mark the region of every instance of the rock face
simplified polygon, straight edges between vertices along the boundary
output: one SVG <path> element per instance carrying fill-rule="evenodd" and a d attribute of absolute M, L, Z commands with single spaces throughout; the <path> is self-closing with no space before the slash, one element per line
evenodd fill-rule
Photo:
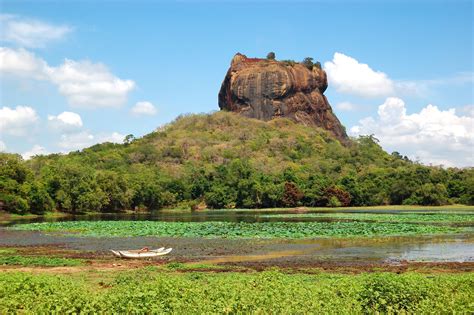
<path fill-rule="evenodd" d="M 302 64 L 255 58 L 249 58 L 239 53 L 233 58 L 229 69 L 223 82 L 218 96 L 220 109 L 236 112 L 247 117 L 259 119 L 267 121 L 279 117 L 286 117 L 309 126 L 317 126 L 329 130 L 341 143 L 346 143 L 348 139 L 344 128 L 333 112 L 331 107 L 323 93 L 327 87 L 327 77 L 325 71 L 314 65 L 311 70 Z"/>

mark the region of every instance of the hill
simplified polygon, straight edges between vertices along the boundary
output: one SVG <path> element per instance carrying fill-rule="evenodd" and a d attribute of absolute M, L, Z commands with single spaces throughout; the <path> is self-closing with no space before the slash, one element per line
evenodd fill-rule
<path fill-rule="evenodd" d="M 18 155 L 0 154 L 0 200 L 5 210 L 12 212 L 28 212 L 41 213 L 55 208 L 67 212 L 100 211 L 118 211 L 128 209 L 158 209 L 164 207 L 196 207 L 206 205 L 212 208 L 254 208 L 271 207 L 406 204 L 435 205 L 453 203 L 474 204 L 474 169 L 445 169 L 425 166 L 413 162 L 397 153 L 387 154 L 372 136 L 349 140 L 346 145 L 342 145 L 327 130 L 305 126 L 288 119 L 274 119 L 268 122 L 247 118 L 227 112 L 218 112 L 211 114 L 181 116 L 171 123 L 139 139 L 128 135 L 124 144 L 105 143 L 65 155 L 56 154 L 36 157 L 28 161 L 22 161 Z"/>

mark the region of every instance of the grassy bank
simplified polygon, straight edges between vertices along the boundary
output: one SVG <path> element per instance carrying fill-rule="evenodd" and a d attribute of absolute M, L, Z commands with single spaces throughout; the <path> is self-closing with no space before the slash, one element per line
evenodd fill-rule
<path fill-rule="evenodd" d="M 89 313 L 166 313 L 170 312 L 182 314 L 247 313 L 351 313 L 398 312 L 421 313 L 469 313 L 473 312 L 474 302 L 471 294 L 474 287 L 474 276 L 470 274 L 447 274 L 430 276 L 412 273 L 400 275 L 387 273 L 379 273 L 355 275 L 322 274 L 316 275 L 294 274 L 285 274 L 275 271 L 248 274 L 230 273 L 221 274 L 217 273 L 181 273 L 157 271 L 149 268 L 140 270 L 109 275 L 89 274 L 62 276 L 9 272 L 0 273 L 0 313 L 16 312 L 35 313 Z"/>

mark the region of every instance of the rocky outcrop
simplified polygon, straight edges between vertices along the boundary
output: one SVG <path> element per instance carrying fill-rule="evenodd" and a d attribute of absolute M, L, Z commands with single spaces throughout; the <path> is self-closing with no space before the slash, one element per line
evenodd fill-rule
<path fill-rule="evenodd" d="M 253 58 L 249 58 L 239 53 L 233 57 L 230 67 L 222 84 L 219 94 L 219 105 L 220 109 L 239 113 L 247 117 L 265 120 L 269 120 L 279 117 L 286 117 L 306 125 L 320 127 L 329 131 L 344 144 L 347 140 L 347 136 L 344 128 L 333 112 L 331 107 L 323 93 L 327 87 L 327 77 L 325 71 L 316 65 L 312 67 L 299 63 Z"/>

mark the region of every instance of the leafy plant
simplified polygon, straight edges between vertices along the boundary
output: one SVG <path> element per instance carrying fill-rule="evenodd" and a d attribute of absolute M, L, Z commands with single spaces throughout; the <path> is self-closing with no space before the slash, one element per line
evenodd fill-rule
<path fill-rule="evenodd" d="M 201 237 L 214 238 L 218 237 L 231 238 L 303 238 L 326 237 L 360 237 L 394 235 L 409 235 L 432 234 L 459 233 L 463 232 L 464 228 L 435 225 L 423 225 L 414 223 L 382 222 L 345 221 L 325 222 L 260 222 L 256 223 L 238 222 L 171 222 L 149 221 L 72 221 L 68 222 L 35 223 L 18 225 L 11 228 L 21 230 L 32 230 L 62 232 L 66 233 L 70 231 L 81 235 L 98 237 L 105 236 L 144 236 L 189 237 Z"/>

